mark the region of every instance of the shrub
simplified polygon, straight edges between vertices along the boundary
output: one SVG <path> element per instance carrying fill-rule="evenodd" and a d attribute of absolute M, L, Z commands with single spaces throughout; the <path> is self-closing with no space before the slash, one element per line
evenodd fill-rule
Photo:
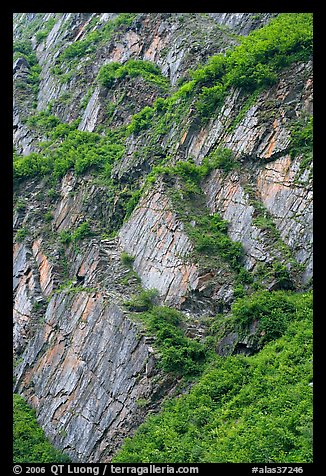
<path fill-rule="evenodd" d="M 125 265 L 131 268 L 134 261 L 134 257 L 123 251 L 121 254 L 121 262 Z"/>
<path fill-rule="evenodd" d="M 277 262 L 273 266 L 273 270 L 276 282 L 276 285 L 278 289 L 291 290 L 295 289 L 294 288 L 294 284 L 293 282 L 289 271 L 285 265 Z"/>
<path fill-rule="evenodd" d="M 30 40 L 18 40 L 14 42 L 13 47 L 13 52 L 17 52 L 22 53 L 22 54 L 27 56 L 33 53 L 33 51 L 32 44 Z"/>
<path fill-rule="evenodd" d="M 147 310 L 140 313 L 139 316 L 144 323 L 148 332 L 156 336 L 155 343 L 161 355 L 158 365 L 166 372 L 170 372 L 179 375 L 195 375 L 199 373 L 206 358 L 206 352 L 205 347 L 201 343 L 187 337 L 186 338 L 180 325 L 182 321 L 182 314 L 177 310 L 162 306 L 155 306 L 151 305 Z"/>
<path fill-rule="evenodd" d="M 66 230 L 62 230 L 59 234 L 59 239 L 62 244 L 68 244 L 72 241 L 72 237 L 70 232 Z"/>
<path fill-rule="evenodd" d="M 210 118 L 219 106 L 221 106 L 225 97 L 223 85 L 219 83 L 209 88 L 204 86 L 203 86 L 200 94 L 199 95 L 198 99 L 195 104 L 196 109 L 198 112 L 200 117 L 204 120 L 206 120 Z"/>
<path fill-rule="evenodd" d="M 44 220 L 47 222 L 49 222 L 53 220 L 53 216 L 52 212 L 49 211 L 45 213 L 44 216 Z"/>
<path fill-rule="evenodd" d="M 147 290 L 142 290 L 140 294 L 139 295 L 134 297 L 131 301 L 125 301 L 124 304 L 129 310 L 136 312 L 141 312 L 146 311 L 152 308 L 158 296 L 158 291 L 155 289 L 151 289 Z"/>
<path fill-rule="evenodd" d="M 137 190 L 132 192 L 130 197 L 126 203 L 125 206 L 125 220 L 129 217 L 137 205 L 141 197 L 143 190 L 143 188 Z"/>
<path fill-rule="evenodd" d="M 262 345 L 281 336 L 284 332 L 291 320 L 295 319 L 296 315 L 296 304 L 292 296 L 284 291 L 276 291 L 272 292 L 264 290 L 235 301 L 232 307 L 232 314 L 236 324 L 242 331 L 247 332 L 251 324 L 255 321 L 259 321 L 259 329 L 260 335 L 258 344 Z"/>
<path fill-rule="evenodd" d="M 90 168 L 105 169 L 108 165 L 112 165 L 114 161 L 118 160 L 123 156 L 124 148 L 116 137 L 104 137 L 95 133 L 76 130 L 77 125 L 74 121 L 71 125 L 59 123 L 57 118 L 47 113 L 42 113 L 31 118 L 30 123 L 36 125 L 44 130 L 48 130 L 53 139 L 57 139 L 57 142 L 51 143 L 51 147 L 44 154 L 32 153 L 27 156 L 19 156 L 14 159 L 14 178 L 18 180 L 28 177 L 37 176 L 43 176 L 52 172 L 54 178 L 61 178 L 69 169 L 73 168 L 77 174 L 81 174 Z M 50 128 L 55 125 L 54 129 Z"/>
<path fill-rule="evenodd" d="M 124 25 L 129 27 L 137 14 L 127 13 L 121 13 L 115 18 L 109 21 L 99 30 L 93 31 L 87 34 L 85 38 L 76 42 L 72 43 L 66 47 L 60 55 L 58 59 L 59 64 L 61 64 L 65 61 L 72 61 L 70 60 L 78 61 L 78 59 L 94 52 L 100 43 L 110 40 L 114 32 L 119 30 L 120 27 Z"/>
<path fill-rule="evenodd" d="M 313 116 L 310 116 L 306 123 L 302 123 L 302 121 L 299 121 L 292 126 L 291 131 L 290 156 L 294 158 L 301 154 L 306 155 L 312 155 L 313 141 Z"/>
<path fill-rule="evenodd" d="M 208 156 L 204 158 L 202 166 L 207 168 L 207 173 L 215 169 L 220 169 L 227 173 L 234 169 L 239 168 L 239 163 L 234 159 L 234 155 L 232 151 L 227 148 L 218 147 L 211 152 Z"/>
<path fill-rule="evenodd" d="M 132 116 L 132 120 L 127 129 L 129 134 L 134 133 L 136 134 L 142 130 L 148 129 L 150 127 L 152 119 L 154 115 L 154 110 L 153 108 L 149 106 L 145 106 L 140 112 Z"/>
<path fill-rule="evenodd" d="M 81 240 L 86 237 L 91 235 L 91 229 L 89 223 L 86 221 L 80 224 L 72 234 L 71 237 L 72 241 L 76 242 L 77 241 Z"/>
<path fill-rule="evenodd" d="M 29 72 L 27 76 L 27 84 L 23 81 L 19 81 L 14 84 L 18 88 L 22 88 L 26 89 L 31 88 L 32 91 L 36 96 L 38 92 L 39 80 L 39 76 L 41 71 L 41 67 L 38 63 L 37 57 L 34 51 L 30 40 L 20 40 L 15 42 L 13 46 L 14 56 L 14 60 L 19 57 L 23 57 L 27 60 L 29 68 Z"/>
<path fill-rule="evenodd" d="M 25 200 L 24 200 L 21 198 L 19 198 L 16 203 L 15 208 L 15 209 L 17 212 L 22 211 L 26 209 L 26 204 Z"/>
<path fill-rule="evenodd" d="M 21 242 L 28 236 L 29 232 L 27 228 L 25 227 L 21 227 L 23 228 L 18 229 L 15 237 L 17 242 Z"/>
<path fill-rule="evenodd" d="M 209 119 L 220 105 L 229 87 L 239 87 L 249 92 L 253 92 L 271 85 L 277 80 L 279 71 L 295 61 L 303 61 L 308 59 L 312 52 L 312 15 L 308 13 L 286 13 L 279 15 L 262 28 L 253 31 L 247 36 L 242 38 L 240 44 L 233 49 L 227 51 L 225 55 L 221 54 L 211 57 L 205 66 L 200 67 L 190 73 L 199 91 L 199 97 L 196 103 L 196 108 L 200 117 L 204 120 Z"/>
<path fill-rule="evenodd" d="M 115 80 L 120 80 L 127 76 L 132 77 L 140 76 L 147 81 L 151 82 L 161 87 L 165 88 L 168 83 L 167 79 L 163 76 L 158 66 L 148 61 L 130 59 L 124 64 L 113 62 L 106 65 L 102 66 L 97 77 L 98 82 L 103 86 L 110 88 Z"/>
<path fill-rule="evenodd" d="M 44 432 L 37 423 L 35 411 L 31 409 L 20 395 L 14 393 L 13 398 L 13 463 L 66 463 L 71 460 L 60 451 L 54 448 L 46 438 Z"/>

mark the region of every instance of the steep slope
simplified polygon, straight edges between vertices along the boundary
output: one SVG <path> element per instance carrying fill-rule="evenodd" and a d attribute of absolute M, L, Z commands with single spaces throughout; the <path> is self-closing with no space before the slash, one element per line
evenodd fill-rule
<path fill-rule="evenodd" d="M 14 173 L 15 177 L 14 244 L 14 325 L 15 389 L 36 409 L 38 421 L 51 441 L 77 462 L 110 461 L 126 437 L 132 434 L 148 414 L 159 411 L 163 400 L 179 392 L 184 370 L 177 350 L 191 338 L 199 345 L 205 345 L 208 321 L 221 312 L 230 324 L 222 326 L 214 350 L 224 356 L 236 351 L 251 354 L 258 351 L 259 316 L 253 315 L 253 324 L 241 333 L 228 315 L 234 300 L 260 289 L 306 291 L 312 286 L 312 103 L 311 16 L 307 14 L 189 14 L 27 13 L 14 15 Z M 143 314 L 155 304 L 171 306 L 181 311 L 175 326 L 185 337 L 170 347 L 171 370 L 161 365 L 166 356 L 161 330 L 149 326 Z M 195 363 L 202 358 L 198 347 L 189 357 Z"/>

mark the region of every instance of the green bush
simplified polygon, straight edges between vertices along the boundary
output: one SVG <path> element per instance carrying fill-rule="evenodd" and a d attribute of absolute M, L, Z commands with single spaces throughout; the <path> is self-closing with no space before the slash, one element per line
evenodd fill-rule
<path fill-rule="evenodd" d="M 162 306 L 154 306 L 151 304 L 145 312 L 138 313 L 138 315 L 145 325 L 147 331 L 155 336 L 155 345 L 158 349 L 161 355 L 158 365 L 166 372 L 170 372 L 179 375 L 195 375 L 200 372 L 205 361 L 206 355 L 206 350 L 202 343 L 184 336 L 184 332 L 180 326 L 182 319 L 182 314 L 174 309 Z"/>
<path fill-rule="evenodd" d="M 133 191 L 130 197 L 126 203 L 125 206 L 125 219 L 127 219 L 131 214 L 137 205 L 141 197 L 143 190 L 142 188 L 135 191 Z"/>
<path fill-rule="evenodd" d="M 298 304 L 301 306 L 300 295 L 294 294 L 284 291 L 274 291 L 274 292 L 263 290 L 235 301 L 232 307 L 232 313 L 235 324 L 241 332 L 247 333 L 250 326 L 256 320 L 259 326 L 259 339 L 258 346 L 282 336 L 290 321 L 297 318 L 296 311 Z M 305 305 L 311 305 L 309 294 L 301 299 L 306 300 Z"/>
<path fill-rule="evenodd" d="M 71 237 L 72 241 L 76 242 L 77 241 L 82 240 L 82 239 L 91 235 L 91 229 L 89 224 L 86 220 L 85 222 L 81 223 L 72 234 Z"/>
<path fill-rule="evenodd" d="M 128 133 L 138 133 L 142 130 L 148 129 L 151 125 L 151 122 L 154 115 L 154 110 L 151 106 L 146 106 L 138 113 L 133 115 L 132 118 L 131 122 L 129 125 L 127 129 Z"/>
<path fill-rule="evenodd" d="M 24 199 L 20 198 L 19 198 L 16 203 L 15 205 L 15 209 L 17 212 L 22 211 L 26 209 L 26 203 Z"/>
<path fill-rule="evenodd" d="M 69 169 L 73 168 L 77 174 L 81 174 L 92 167 L 101 170 L 105 169 L 108 165 L 112 165 L 115 160 L 119 160 L 123 156 L 124 148 L 115 137 L 111 138 L 109 136 L 105 137 L 95 133 L 76 130 L 76 122 L 70 125 L 58 123 L 56 116 L 46 114 L 40 114 L 30 120 L 30 124 L 37 125 L 44 130 L 49 130 L 56 142 L 50 142 L 47 150 L 43 154 L 33 153 L 27 156 L 19 156 L 15 157 L 13 165 L 14 171 L 14 178 L 20 180 L 27 177 L 37 176 L 43 176 L 51 173 L 54 178 L 61 178 Z M 51 129 L 51 124 L 55 125 L 54 129 Z"/>
<path fill-rule="evenodd" d="M 46 39 L 48 35 L 52 29 L 56 22 L 56 19 L 54 18 L 50 18 L 45 24 L 43 29 L 36 32 L 35 36 L 37 43 L 39 43 Z"/>
<path fill-rule="evenodd" d="M 31 89 L 34 95 L 37 96 L 39 85 L 40 76 L 41 68 L 38 62 L 37 57 L 34 51 L 30 40 L 21 40 L 14 42 L 13 48 L 14 54 L 13 58 L 14 60 L 20 57 L 24 57 L 28 62 L 29 70 L 27 77 L 27 82 L 21 81 L 15 83 L 15 85 L 18 89 L 23 87 L 23 89 Z"/>
<path fill-rule="evenodd" d="M 208 156 L 203 159 L 202 167 L 207 169 L 206 174 L 215 169 L 220 169 L 227 173 L 235 169 L 239 168 L 239 163 L 234 159 L 234 155 L 232 151 L 227 148 L 218 147 L 212 151 Z"/>
<path fill-rule="evenodd" d="M 253 31 L 247 36 L 242 38 L 239 45 L 223 54 L 211 57 L 206 65 L 190 73 L 193 81 L 196 83 L 199 94 L 196 106 L 199 115 L 202 119 L 206 120 L 213 116 L 217 108 L 221 105 L 227 90 L 231 87 L 239 87 L 251 93 L 255 91 L 269 86 L 276 82 L 280 70 L 296 61 L 306 61 L 312 53 L 313 32 L 312 27 L 312 14 L 306 13 L 285 13 L 279 15 L 262 28 Z"/>
<path fill-rule="evenodd" d="M 48 222 L 52 221 L 54 217 L 53 218 L 53 213 L 50 211 L 49 211 L 44 214 L 44 219 L 47 223 Z"/>
<path fill-rule="evenodd" d="M 133 437 L 125 439 L 122 448 L 113 458 L 113 463 L 241 463 L 312 463 L 312 390 L 308 383 L 312 381 L 312 302 L 311 295 L 289 293 L 288 298 L 293 307 L 286 309 L 286 313 L 292 313 L 282 337 L 270 342 L 258 353 L 252 356 L 237 355 L 226 357 L 216 356 L 188 393 L 167 401 L 159 414 L 150 416 L 138 429 Z M 276 299 L 270 307 L 269 314 L 280 312 L 278 307 L 287 294 L 283 292 L 283 298 Z"/>
<path fill-rule="evenodd" d="M 76 42 L 72 43 L 66 47 L 60 55 L 58 59 L 59 65 L 65 61 L 76 60 L 94 52 L 98 47 L 98 45 L 110 40 L 114 32 L 118 31 L 121 26 L 130 26 L 136 15 L 131 13 L 121 13 L 115 18 L 109 21 L 99 30 L 93 31 L 87 34 L 85 38 Z"/>
<path fill-rule="evenodd" d="M 148 290 L 142 290 L 139 295 L 134 297 L 133 299 L 129 301 L 125 301 L 124 304 L 126 307 L 132 311 L 136 312 L 140 312 L 147 311 L 153 307 L 154 303 L 157 299 L 158 295 L 158 291 L 155 289 L 150 289 Z"/>
<path fill-rule="evenodd" d="M 27 56 L 32 54 L 33 53 L 33 49 L 32 44 L 30 40 L 18 40 L 14 42 L 13 47 L 13 51 L 14 53 L 17 52 Z"/>
<path fill-rule="evenodd" d="M 292 290 L 295 288 L 294 284 L 289 271 L 285 265 L 281 263 L 277 262 L 273 265 L 273 271 L 276 283 L 277 289 Z"/>
<path fill-rule="evenodd" d="M 132 265 L 134 261 L 134 257 L 123 251 L 121 254 L 121 261 L 125 266 L 132 267 Z"/>
<path fill-rule="evenodd" d="M 44 432 L 39 426 L 36 419 L 35 411 L 31 409 L 20 395 L 14 393 L 13 398 L 13 463 L 65 463 L 70 462 L 70 459 L 60 451 L 54 448 L 46 438 Z"/>
<path fill-rule="evenodd" d="M 66 230 L 62 230 L 59 234 L 59 239 L 62 244 L 68 244 L 72 241 L 72 237 L 70 232 Z"/>
<path fill-rule="evenodd" d="M 17 230 L 15 238 L 17 242 L 21 242 L 28 236 L 29 232 L 27 228 L 25 227 L 23 227 Z"/>
<path fill-rule="evenodd" d="M 292 126 L 291 133 L 291 156 L 294 157 L 298 155 L 303 151 L 311 151 L 313 144 L 313 116 L 310 116 L 307 121 L 303 124 L 300 120 Z"/>
<path fill-rule="evenodd" d="M 207 87 L 203 86 L 195 105 L 200 117 L 204 120 L 206 120 L 210 118 L 219 106 L 221 106 L 224 100 L 225 96 L 225 91 L 223 86 L 220 82 L 211 87 Z"/>
<path fill-rule="evenodd" d="M 97 77 L 98 82 L 103 86 L 110 88 L 115 80 L 120 80 L 127 76 L 132 77 L 140 76 L 144 79 L 157 85 L 164 88 L 168 85 L 168 81 L 162 74 L 158 66 L 148 61 L 130 59 L 124 64 L 112 62 L 101 67 Z"/>

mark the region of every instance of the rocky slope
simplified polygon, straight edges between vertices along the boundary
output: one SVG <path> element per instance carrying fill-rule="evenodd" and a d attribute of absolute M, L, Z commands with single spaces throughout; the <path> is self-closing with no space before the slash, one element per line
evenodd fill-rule
<path fill-rule="evenodd" d="M 270 290 L 278 288 L 274 266 L 282 266 L 296 291 L 309 288 L 312 276 L 312 173 L 303 153 L 293 153 L 291 128 L 312 114 L 312 61 L 296 61 L 282 70 L 275 84 L 258 92 L 250 104 L 240 88 L 233 87 L 228 90 L 223 104 L 207 122 L 201 124 L 190 106 L 157 139 L 151 129 L 125 137 L 123 156 L 112 165 L 110 186 L 91 170 L 80 175 L 71 169 L 56 181 L 46 177 L 32 177 L 15 182 L 14 248 L 14 327 L 15 391 L 23 395 L 36 410 L 39 422 L 52 442 L 67 453 L 75 462 L 109 462 L 125 437 L 131 434 L 149 413 L 158 410 L 163 399 L 177 391 L 178 379 L 163 372 L 156 363 L 160 356 L 150 336 L 123 303 L 144 289 L 157 289 L 159 303 L 180 309 L 184 313 L 186 334 L 201 339 L 205 330 L 204 317 L 229 310 L 238 284 L 231 265 L 210 266 L 198 259 L 184 221 L 175 206 L 169 182 L 160 178 L 145 188 L 138 203 L 129 216 L 125 214 L 124 197 L 130 198 L 134 184 L 143 187 L 151 168 L 169 156 L 171 165 L 190 158 L 199 166 L 217 146 L 230 148 L 239 167 L 228 171 L 216 169 L 202 179 L 201 188 L 207 213 L 217 213 L 229 223 L 228 237 L 244 246 L 243 267 Z M 30 40 L 39 68 L 37 88 L 22 87 L 31 82 L 31 61 L 18 52 L 14 58 L 14 146 L 19 157 L 41 152 L 49 133 L 25 120 L 47 110 L 66 125 L 78 119 L 78 130 L 102 134 L 128 125 L 134 116 L 160 97 L 166 98 L 189 78 L 189 73 L 209 58 L 239 44 L 243 36 L 267 23 L 278 14 L 168 14 L 150 13 L 136 14 L 119 22 L 120 15 L 106 13 L 23 14 L 14 16 L 14 38 L 16 42 Z M 139 76 L 125 76 L 114 82 L 114 87 L 104 87 L 96 78 L 101 68 L 113 62 L 124 64 L 131 59 L 155 62 L 168 82 L 168 88 Z M 126 252 L 133 257 L 133 271 L 120 258 Z M 92 33 L 99 32 L 97 42 L 87 41 Z M 74 56 L 63 55 L 71 46 L 75 47 Z M 78 46 L 84 49 L 78 58 Z"/>

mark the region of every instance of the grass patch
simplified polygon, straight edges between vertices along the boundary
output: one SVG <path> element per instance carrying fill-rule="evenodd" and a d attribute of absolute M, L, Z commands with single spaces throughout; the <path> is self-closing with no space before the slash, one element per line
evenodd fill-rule
<path fill-rule="evenodd" d="M 281 337 L 267 343 L 260 352 L 252 356 L 235 355 L 223 358 L 216 356 L 187 395 L 182 395 L 167 401 L 159 415 L 151 415 L 138 429 L 133 438 L 125 439 L 122 448 L 113 459 L 113 463 L 213 463 L 244 463 L 281 462 L 288 463 L 312 462 L 312 390 L 309 384 L 312 379 L 312 311 L 311 294 L 290 294 L 287 301 L 287 323 Z M 238 305 L 237 313 L 249 322 L 248 310 L 252 308 L 255 298 L 246 307 L 244 302 Z M 265 317 L 277 312 L 282 299 L 269 300 L 269 309 Z"/>
<path fill-rule="evenodd" d="M 154 305 L 151 291 L 142 292 L 132 306 L 128 303 L 125 304 L 133 310 L 136 310 L 134 304 L 143 303 L 144 305 L 138 307 L 137 314 L 137 318 L 141 320 L 145 327 L 148 333 L 155 336 L 155 341 L 154 345 L 159 352 L 160 356 L 157 366 L 166 372 L 174 374 L 178 376 L 194 376 L 199 374 L 202 370 L 206 357 L 206 350 L 203 344 L 195 340 L 186 337 L 181 326 L 183 317 L 179 311 L 168 307 Z"/>

